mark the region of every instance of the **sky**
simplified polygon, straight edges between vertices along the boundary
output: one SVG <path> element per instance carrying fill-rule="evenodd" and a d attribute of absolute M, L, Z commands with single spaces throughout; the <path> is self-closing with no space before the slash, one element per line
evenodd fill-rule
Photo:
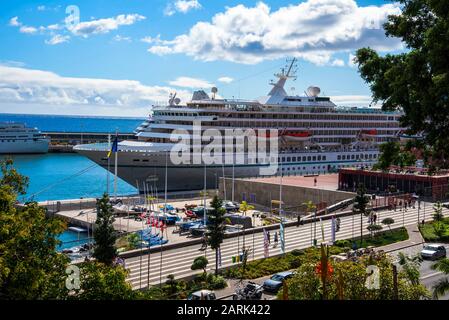
<path fill-rule="evenodd" d="M 302 95 L 309 85 L 320 86 L 322 95 L 330 96 L 337 105 L 354 106 L 369 106 L 371 102 L 370 90 L 361 78 L 352 60 L 356 49 L 370 46 L 383 54 L 404 51 L 399 39 L 386 38 L 382 25 L 390 14 L 400 14 L 400 7 L 397 3 L 381 0 L 306 0 L 302 1 L 282 0 L 249 1 L 243 0 L 111 0 L 25 1 L 0 1 L 0 113 L 56 114 L 119 116 L 147 116 L 152 105 L 167 103 L 170 93 L 176 92 L 183 102 L 189 101 L 192 91 L 202 89 L 209 93 L 212 86 L 217 86 L 219 97 L 253 99 L 267 94 L 270 89 L 269 81 L 275 79 L 274 74 L 286 65 L 286 58 L 298 57 L 296 80 L 290 79 L 285 88 L 289 94 Z"/>

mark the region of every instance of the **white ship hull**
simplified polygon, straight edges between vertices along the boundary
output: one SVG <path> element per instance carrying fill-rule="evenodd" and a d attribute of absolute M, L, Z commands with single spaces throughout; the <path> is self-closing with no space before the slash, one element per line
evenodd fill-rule
<path fill-rule="evenodd" d="M 375 163 L 374 155 L 378 155 L 378 150 L 368 151 L 328 152 L 312 152 L 284 153 L 280 156 L 288 161 L 283 162 L 282 169 L 283 175 L 298 175 L 321 174 L 333 172 L 344 166 L 371 165 Z M 118 151 L 118 168 L 117 173 L 119 177 L 143 192 L 145 181 L 147 184 L 145 188 L 160 191 L 165 190 L 166 154 L 162 152 L 152 152 Z M 203 164 L 180 165 L 171 163 L 168 156 L 167 171 L 167 191 L 200 190 L 204 188 L 204 175 L 205 169 Z M 216 188 L 219 178 L 224 176 L 237 178 L 262 177 L 260 169 L 269 165 L 244 163 L 244 164 L 228 165 L 214 164 L 206 166 L 207 188 Z M 88 145 L 78 145 L 74 150 L 90 159 L 109 171 L 114 172 L 114 155 L 109 160 L 109 167 L 107 157 L 107 150 L 89 150 Z M 360 154 L 371 154 L 371 159 L 360 160 Z M 275 174 L 281 174 L 281 165 L 279 165 Z M 341 160 L 342 155 L 349 156 L 349 160 Z M 324 160 L 317 160 L 319 155 Z M 359 159 L 355 158 L 359 155 Z"/>
<path fill-rule="evenodd" d="M 41 139 L 36 141 L 32 140 L 27 141 L 3 142 L 2 143 L 0 139 L 0 154 L 27 154 L 44 153 L 48 153 L 49 144 L 49 140 L 45 139 Z"/>

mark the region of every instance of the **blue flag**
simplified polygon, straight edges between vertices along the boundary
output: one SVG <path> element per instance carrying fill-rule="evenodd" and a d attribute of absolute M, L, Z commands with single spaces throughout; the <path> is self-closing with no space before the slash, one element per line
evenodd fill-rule
<path fill-rule="evenodd" d="M 116 135 L 111 148 L 109 152 L 108 153 L 107 157 L 109 158 L 113 152 L 117 152 L 118 148 L 118 136 Z"/>

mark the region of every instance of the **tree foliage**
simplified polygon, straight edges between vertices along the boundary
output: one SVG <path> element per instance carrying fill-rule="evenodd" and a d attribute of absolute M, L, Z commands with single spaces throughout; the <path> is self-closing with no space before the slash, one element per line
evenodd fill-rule
<path fill-rule="evenodd" d="M 207 212 L 208 225 L 207 226 L 207 241 L 213 250 L 215 250 L 215 274 L 218 274 L 218 251 L 222 242 L 223 243 L 226 220 L 225 216 L 226 210 L 222 206 L 222 201 L 215 195 L 211 202 L 211 207 L 214 209 Z"/>
<path fill-rule="evenodd" d="M 330 275 L 326 277 L 326 295 L 323 297 L 322 274 L 316 272 L 316 266 L 321 258 L 315 258 L 311 257 L 300 266 L 293 277 L 287 280 L 286 284 L 288 287 L 288 296 L 290 300 L 319 300 L 324 298 L 328 300 L 390 300 L 394 299 L 392 262 L 388 256 L 384 255 L 372 260 L 368 257 L 361 258 L 356 262 L 350 260 L 344 261 L 329 261 L 333 271 Z M 398 276 L 398 291 L 400 300 L 413 300 L 426 298 L 430 295 L 424 286 L 415 282 L 414 275 L 411 279 L 408 273 L 401 269 Z M 367 275 L 367 268 L 370 264 L 379 267 L 379 286 L 370 288 L 366 285 Z"/>
<path fill-rule="evenodd" d="M 424 156 L 427 161 L 431 159 L 434 166 L 445 168 L 449 167 L 449 150 L 447 146 L 449 142 L 449 70 L 449 0 L 399 0 L 402 10 L 401 14 L 389 16 L 388 21 L 383 25 L 387 36 L 399 38 L 407 48 L 407 52 L 398 54 L 389 54 L 381 56 L 371 48 L 361 48 L 356 53 L 356 60 L 362 78 L 370 85 L 374 102 L 381 102 L 383 110 L 403 110 L 404 114 L 400 119 L 400 125 L 407 128 L 407 134 L 423 134 L 424 140 L 421 145 L 424 149 Z"/>
<path fill-rule="evenodd" d="M 191 266 L 191 270 L 203 270 L 203 273 L 206 274 L 207 272 L 206 268 L 207 268 L 208 263 L 209 263 L 207 258 L 204 256 L 200 256 L 195 258 Z"/>
<path fill-rule="evenodd" d="M 13 162 L 8 160 L 1 164 L 3 177 L 0 182 L 0 299 L 61 299 L 65 297 L 67 292 L 65 285 L 65 270 L 68 260 L 65 256 L 58 254 L 56 250 L 59 243 L 57 236 L 65 230 L 65 224 L 61 219 L 46 217 L 45 210 L 34 203 L 30 203 L 22 207 L 15 207 L 17 193 L 25 193 L 28 179 L 17 172 L 13 167 Z"/>
<path fill-rule="evenodd" d="M 117 251 L 115 245 L 117 238 L 113 224 L 115 220 L 113 210 L 111 204 L 110 204 L 108 195 L 105 193 L 102 198 L 97 200 L 97 218 L 95 224 L 94 234 L 95 244 L 93 256 L 99 261 L 110 266 L 117 255 Z"/>
<path fill-rule="evenodd" d="M 80 264 L 80 289 L 75 291 L 71 298 L 79 300 L 123 300 L 136 299 L 139 297 L 139 293 L 133 291 L 131 285 L 126 281 L 127 271 L 122 266 L 114 265 L 106 265 L 104 263 L 93 261 Z"/>

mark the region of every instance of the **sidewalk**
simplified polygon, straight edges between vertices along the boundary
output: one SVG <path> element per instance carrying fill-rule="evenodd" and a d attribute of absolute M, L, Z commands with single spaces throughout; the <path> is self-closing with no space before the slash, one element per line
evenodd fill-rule
<path fill-rule="evenodd" d="M 399 250 L 403 248 L 412 246 L 424 243 L 424 241 L 416 223 L 412 225 L 406 225 L 405 227 L 409 236 L 409 239 L 402 241 L 379 247 L 376 247 L 375 250 L 382 250 L 386 252 L 394 251 Z"/>

